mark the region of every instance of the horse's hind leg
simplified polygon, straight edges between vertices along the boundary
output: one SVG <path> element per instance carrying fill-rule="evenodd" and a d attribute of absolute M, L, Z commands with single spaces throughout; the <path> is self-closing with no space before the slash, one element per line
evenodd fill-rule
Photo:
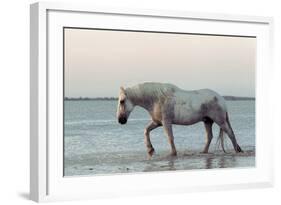
<path fill-rule="evenodd" d="M 209 147 L 212 140 L 213 136 L 212 130 L 213 120 L 209 118 L 207 118 L 204 120 L 204 124 L 206 132 L 206 143 L 203 151 L 201 152 L 204 153 L 208 153 Z"/>
<path fill-rule="evenodd" d="M 147 148 L 147 152 L 150 157 L 153 155 L 154 151 L 154 149 L 151 143 L 150 138 L 150 131 L 151 131 L 156 128 L 160 126 L 160 125 L 153 122 L 153 121 L 151 122 L 147 125 L 147 126 L 144 131 L 144 140 Z"/>
<path fill-rule="evenodd" d="M 243 152 L 239 145 L 238 144 L 236 138 L 232 129 L 229 121 L 228 116 L 226 117 L 226 121 L 225 121 L 219 126 L 224 130 L 222 131 L 226 132 L 230 139 L 236 152 Z"/>

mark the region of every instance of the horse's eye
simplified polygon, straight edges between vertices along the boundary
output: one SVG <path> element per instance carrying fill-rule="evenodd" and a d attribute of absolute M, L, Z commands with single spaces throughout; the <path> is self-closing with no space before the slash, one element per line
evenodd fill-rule
<path fill-rule="evenodd" d="M 125 102 L 125 100 L 120 100 L 120 104 L 124 104 Z"/>

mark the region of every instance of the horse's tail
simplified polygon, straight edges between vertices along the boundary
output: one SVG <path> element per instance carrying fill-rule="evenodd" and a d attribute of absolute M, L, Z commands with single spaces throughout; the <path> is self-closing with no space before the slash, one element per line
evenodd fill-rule
<path fill-rule="evenodd" d="M 226 153 L 224 145 L 224 137 L 222 128 L 220 128 L 220 130 L 218 139 L 217 143 L 220 139 L 220 142 L 223 152 Z"/>

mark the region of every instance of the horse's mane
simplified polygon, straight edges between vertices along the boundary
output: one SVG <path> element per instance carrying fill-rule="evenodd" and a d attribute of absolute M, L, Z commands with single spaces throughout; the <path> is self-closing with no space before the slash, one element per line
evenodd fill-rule
<path fill-rule="evenodd" d="M 152 100 L 161 99 L 164 97 L 166 98 L 167 97 L 173 95 L 174 92 L 179 89 L 179 88 L 174 85 L 170 84 L 164 83 L 146 82 L 148 83 L 144 83 L 133 86 L 126 89 L 126 94 L 127 94 L 129 98 L 134 99 L 144 99 L 142 100 L 148 99 Z"/>

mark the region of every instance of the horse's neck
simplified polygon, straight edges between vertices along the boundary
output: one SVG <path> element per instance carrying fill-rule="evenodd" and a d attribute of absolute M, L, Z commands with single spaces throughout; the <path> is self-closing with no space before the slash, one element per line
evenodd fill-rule
<path fill-rule="evenodd" d="M 151 111 L 153 107 L 154 101 L 153 97 L 141 95 L 142 94 L 136 94 L 138 93 L 132 90 L 129 90 L 131 91 L 127 94 L 129 94 L 129 98 L 133 104 L 134 106 L 138 106 L 142 107 L 147 110 L 150 111 Z"/>
<path fill-rule="evenodd" d="M 137 98 L 134 96 L 135 97 L 131 99 L 132 102 L 134 106 L 139 106 L 149 111 L 151 111 L 152 108 L 154 103 L 150 100 L 148 101 L 142 98 L 141 97 Z"/>

